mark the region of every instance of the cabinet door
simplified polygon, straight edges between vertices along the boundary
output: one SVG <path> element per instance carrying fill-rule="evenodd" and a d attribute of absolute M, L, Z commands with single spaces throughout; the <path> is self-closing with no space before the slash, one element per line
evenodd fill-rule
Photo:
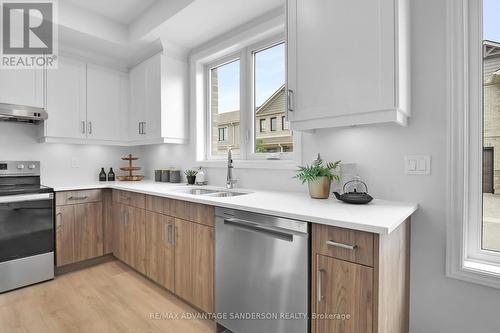
<path fill-rule="evenodd" d="M 74 240 L 75 251 L 75 262 L 86 260 L 92 258 L 98 257 L 103 255 L 103 225 L 102 202 L 98 202 L 96 203 L 91 203 L 74 205 L 75 215 Z"/>
<path fill-rule="evenodd" d="M 395 2 L 391 0 L 370 1 L 360 0 L 343 1 L 339 0 L 287 0 L 288 75 L 287 79 L 288 89 L 293 91 L 293 112 L 288 112 L 292 127 L 294 122 L 334 117 L 359 113 L 395 109 Z"/>
<path fill-rule="evenodd" d="M 126 232 L 127 214 L 125 205 L 114 202 L 113 205 L 113 235 L 114 233 L 113 242 L 113 255 L 120 260 L 125 262 L 126 258 L 125 257 Z"/>
<path fill-rule="evenodd" d="M 338 315 L 349 315 L 350 319 L 336 318 L 331 318 L 315 321 L 316 333 L 371 333 L 373 322 L 373 268 L 336 259 L 320 255 L 317 255 L 316 285 L 317 293 L 314 297 L 317 314 Z"/>
<path fill-rule="evenodd" d="M 49 117 L 45 124 L 45 136 L 51 137 L 68 138 L 86 138 L 86 64 L 75 60 L 61 58 L 57 69 L 51 69 L 47 71 L 47 110 Z"/>
<path fill-rule="evenodd" d="M 125 262 L 141 273 L 146 274 L 146 267 L 145 263 L 146 255 L 146 243 L 145 214 L 145 210 L 129 206 L 125 206 L 127 221 L 126 219 L 125 232 Z"/>
<path fill-rule="evenodd" d="M 144 133 L 145 139 L 161 138 L 162 120 L 162 107 L 161 103 L 162 85 L 162 72 L 164 69 L 162 65 L 164 58 L 163 54 L 158 53 L 146 61 L 146 112 Z"/>
<path fill-rule="evenodd" d="M 55 239 L 56 249 L 56 266 L 60 267 L 64 265 L 70 264 L 75 262 L 74 255 L 74 243 L 75 245 L 74 235 L 75 213 L 74 206 L 58 206 L 56 209 L 56 229 L 55 233 L 56 241 Z"/>
<path fill-rule="evenodd" d="M 170 290 L 174 290 L 174 255 L 175 251 L 174 238 L 174 227 L 175 225 L 174 218 L 148 211 L 146 213 L 146 275 L 150 278 L 166 288 Z"/>
<path fill-rule="evenodd" d="M 129 114 L 128 135 L 129 139 L 135 141 L 144 139 L 144 136 L 141 131 L 141 124 L 146 121 L 146 82 L 146 65 L 142 63 L 131 69 L 130 74 L 130 105 Z"/>
<path fill-rule="evenodd" d="M 44 107 L 43 70 L 27 69 L 0 69 L 0 103 L 14 104 L 38 107 Z"/>
<path fill-rule="evenodd" d="M 175 293 L 200 309 L 209 312 L 213 312 L 213 305 L 214 263 L 214 228 L 178 219 L 175 219 L 175 225 L 176 235 L 175 240 L 176 244 L 175 253 Z"/>
<path fill-rule="evenodd" d="M 93 65 L 87 65 L 87 137 L 92 139 L 103 140 L 118 141 L 122 139 L 126 130 L 127 113 L 122 110 L 123 82 L 126 78 L 126 74 L 121 72 Z"/>

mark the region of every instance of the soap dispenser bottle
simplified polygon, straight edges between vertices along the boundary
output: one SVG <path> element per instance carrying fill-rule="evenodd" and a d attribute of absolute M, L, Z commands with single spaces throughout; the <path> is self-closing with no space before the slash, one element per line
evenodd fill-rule
<path fill-rule="evenodd" d="M 99 174 L 99 181 L 103 182 L 104 181 L 105 183 L 106 179 L 106 174 L 103 167 L 102 169 L 101 167 L 101 170 Z"/>
<path fill-rule="evenodd" d="M 110 181 L 115 181 L 115 174 L 112 167 L 111 169 L 110 167 L 110 171 L 108 173 L 107 180 Z"/>
<path fill-rule="evenodd" d="M 200 166 L 196 175 L 196 184 L 199 185 L 204 185 L 206 184 L 206 180 L 204 171 L 203 171 L 201 166 Z"/>

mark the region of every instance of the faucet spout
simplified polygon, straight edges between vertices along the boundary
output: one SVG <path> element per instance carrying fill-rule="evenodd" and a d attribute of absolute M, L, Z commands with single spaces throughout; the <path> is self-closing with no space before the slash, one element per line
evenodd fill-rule
<path fill-rule="evenodd" d="M 230 147 L 228 150 L 228 160 L 227 171 L 226 188 L 231 189 L 232 189 L 235 183 L 237 183 L 237 180 L 232 178 L 234 177 L 233 176 L 232 171 L 234 167 L 233 165 L 232 154 L 232 150 Z"/>

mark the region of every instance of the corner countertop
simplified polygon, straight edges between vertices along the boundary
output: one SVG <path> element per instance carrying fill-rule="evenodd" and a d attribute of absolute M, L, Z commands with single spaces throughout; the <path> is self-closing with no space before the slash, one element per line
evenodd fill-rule
<path fill-rule="evenodd" d="M 160 183 L 148 181 L 140 182 L 100 182 L 79 184 L 75 183 L 57 184 L 45 183 L 44 185 L 54 188 L 55 192 L 64 191 L 110 188 L 187 201 L 227 208 L 254 212 L 321 224 L 346 228 L 380 234 L 389 234 L 417 210 L 418 204 L 414 203 L 396 202 L 376 199 L 366 205 L 352 205 L 341 202 L 333 198 L 321 200 L 310 198 L 307 192 L 285 192 L 244 189 L 233 189 L 232 191 L 250 193 L 245 195 L 230 197 L 213 197 L 202 195 L 192 195 L 184 192 L 193 187 L 182 184 Z M 207 189 L 221 189 L 220 187 L 202 186 Z"/>

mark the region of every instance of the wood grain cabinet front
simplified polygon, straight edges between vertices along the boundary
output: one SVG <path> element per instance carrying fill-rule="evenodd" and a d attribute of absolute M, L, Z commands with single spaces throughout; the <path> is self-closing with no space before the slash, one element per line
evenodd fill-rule
<path fill-rule="evenodd" d="M 56 263 L 57 267 L 82 261 L 88 259 L 98 257 L 103 255 L 103 211 L 101 202 L 100 202 L 61 206 L 56 207 Z"/>
<path fill-rule="evenodd" d="M 312 254 L 311 258 L 312 270 L 311 278 L 312 296 L 312 332 L 317 333 L 401 333 L 409 331 L 409 308 L 410 218 L 388 235 L 381 235 L 329 226 L 313 224 L 312 231 Z"/>

